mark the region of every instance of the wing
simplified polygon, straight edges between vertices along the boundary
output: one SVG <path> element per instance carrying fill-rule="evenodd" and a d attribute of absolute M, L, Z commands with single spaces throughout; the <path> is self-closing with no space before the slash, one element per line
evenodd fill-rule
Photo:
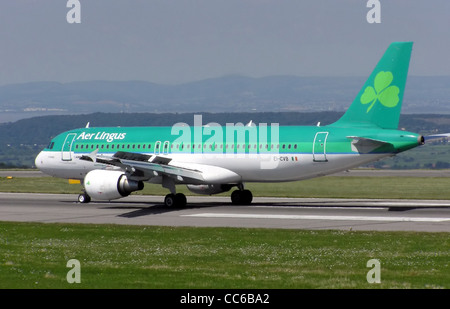
<path fill-rule="evenodd" d="M 80 159 L 119 167 L 130 175 L 131 179 L 148 180 L 153 177 L 162 176 L 169 176 L 178 183 L 192 184 L 237 183 L 241 181 L 241 177 L 233 171 L 217 166 L 193 163 L 179 162 L 175 162 L 169 157 L 164 157 L 156 155 L 150 155 L 137 153 L 123 152 L 120 151 L 115 153 L 112 157 L 103 157 L 96 154 L 91 154 L 87 156 L 82 156 Z"/>

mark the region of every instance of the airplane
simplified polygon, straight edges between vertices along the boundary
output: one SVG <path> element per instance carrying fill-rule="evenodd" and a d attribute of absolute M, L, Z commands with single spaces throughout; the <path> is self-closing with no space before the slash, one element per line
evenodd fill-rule
<path fill-rule="evenodd" d="M 186 196 L 176 190 L 176 185 L 186 185 L 193 193 L 209 195 L 225 192 L 237 187 L 231 194 L 232 204 L 249 205 L 253 199 L 252 193 L 243 186 L 251 182 L 282 182 L 303 180 L 343 171 L 405 151 L 424 144 L 425 139 L 422 135 L 397 129 L 412 50 L 413 42 L 392 42 L 346 112 L 334 123 L 324 126 L 279 126 L 272 124 L 269 131 L 267 126 L 254 124 L 230 126 L 224 129 L 217 124 L 212 124 L 190 127 L 185 124 L 177 124 L 171 127 L 89 127 L 75 129 L 57 135 L 36 157 L 35 164 L 41 171 L 52 176 L 79 180 L 83 185 L 83 191 L 78 197 L 78 202 L 87 203 L 92 199 L 101 200 L 114 200 L 127 196 L 133 192 L 143 189 L 145 183 L 158 183 L 171 192 L 163 198 L 166 207 L 184 207 L 187 203 Z"/>

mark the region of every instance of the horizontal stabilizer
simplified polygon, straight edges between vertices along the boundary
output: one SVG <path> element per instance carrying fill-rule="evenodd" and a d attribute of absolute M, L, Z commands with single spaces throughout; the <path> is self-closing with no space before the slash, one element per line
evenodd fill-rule
<path fill-rule="evenodd" d="M 424 137 L 425 142 L 432 140 L 435 140 L 444 138 L 448 138 L 450 137 L 450 133 L 444 133 L 442 134 L 437 134 L 425 136 Z"/>
<path fill-rule="evenodd" d="M 369 153 L 374 150 L 382 146 L 386 145 L 390 145 L 390 143 L 370 138 L 354 136 L 347 136 L 347 138 L 352 139 L 352 150 L 361 153 Z"/>

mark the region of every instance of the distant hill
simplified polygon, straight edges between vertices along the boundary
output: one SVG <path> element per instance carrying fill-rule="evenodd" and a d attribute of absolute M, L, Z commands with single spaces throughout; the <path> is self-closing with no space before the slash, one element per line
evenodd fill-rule
<path fill-rule="evenodd" d="M 65 83 L 49 82 L 38 82 L 0 86 L 0 123 L 41 115 L 72 114 L 87 114 L 97 112 L 125 112 L 129 113 L 148 112 L 154 113 L 227 112 L 295 112 L 343 111 L 349 106 L 365 81 L 366 77 L 316 77 L 272 76 L 260 78 L 253 78 L 241 76 L 227 76 L 177 85 L 163 85 L 140 81 L 98 81 Z M 403 108 L 403 113 L 423 113 L 450 114 L 450 77 L 412 77 L 408 79 Z"/>

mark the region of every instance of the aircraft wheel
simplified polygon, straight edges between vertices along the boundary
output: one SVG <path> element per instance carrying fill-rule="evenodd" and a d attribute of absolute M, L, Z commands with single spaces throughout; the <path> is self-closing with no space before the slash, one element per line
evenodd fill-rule
<path fill-rule="evenodd" d="M 181 208 L 185 207 L 187 203 L 187 200 L 185 195 L 181 193 L 177 193 L 175 196 L 175 206 Z"/>
<path fill-rule="evenodd" d="M 181 193 L 176 193 L 178 194 L 167 194 L 165 198 L 164 203 L 166 207 L 175 208 L 175 207 L 180 208 L 185 207 L 187 203 L 187 200 L 185 195 Z"/>
<path fill-rule="evenodd" d="M 232 192 L 231 197 L 232 204 L 237 205 L 241 204 L 240 203 L 241 197 L 241 192 L 240 190 L 236 190 Z"/>
<path fill-rule="evenodd" d="M 175 195 L 173 194 L 168 194 L 165 196 L 164 203 L 166 207 L 174 207 L 175 203 Z"/>
<path fill-rule="evenodd" d="M 234 205 L 250 205 L 252 201 L 253 197 L 251 191 L 247 190 L 237 190 L 233 191 L 231 196 L 231 200 Z"/>
<path fill-rule="evenodd" d="M 253 196 L 250 190 L 243 190 L 241 194 L 243 195 L 243 204 L 246 205 L 250 205 L 252 201 L 253 197 Z"/>
<path fill-rule="evenodd" d="M 81 193 L 83 194 L 79 194 L 78 198 L 78 202 L 81 203 L 89 203 L 91 200 L 90 196 L 86 193 Z"/>

